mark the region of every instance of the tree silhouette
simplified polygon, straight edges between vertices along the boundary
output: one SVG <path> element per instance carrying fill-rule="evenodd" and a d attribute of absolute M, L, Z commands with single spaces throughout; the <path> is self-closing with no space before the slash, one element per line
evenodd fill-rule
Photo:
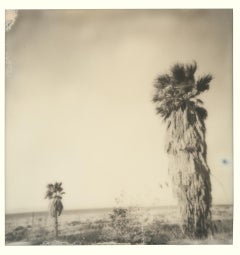
<path fill-rule="evenodd" d="M 47 187 L 47 191 L 45 197 L 45 198 L 50 199 L 50 214 L 55 220 L 55 232 L 56 240 L 58 237 L 58 218 L 61 214 L 63 210 L 62 197 L 63 194 L 65 194 L 62 187 L 62 183 L 55 182 L 55 184 L 48 184 Z"/>
<path fill-rule="evenodd" d="M 210 170 L 207 163 L 207 147 L 205 139 L 206 130 L 205 123 L 207 116 L 207 112 L 203 106 L 203 101 L 197 98 L 201 93 L 209 89 L 209 84 L 213 77 L 209 73 L 195 81 L 195 73 L 197 69 L 197 65 L 195 61 L 194 63 L 189 65 L 177 64 L 173 65 L 168 74 L 163 74 L 158 76 L 154 83 L 155 93 L 153 97 L 153 101 L 156 105 L 156 111 L 163 119 L 166 123 L 167 127 L 167 136 L 165 148 L 169 158 L 169 173 L 172 179 L 174 192 L 178 200 L 181 215 L 183 222 L 183 229 L 188 236 L 201 238 L 208 236 L 208 231 L 211 221 L 211 204 L 212 200 L 211 191 Z"/>

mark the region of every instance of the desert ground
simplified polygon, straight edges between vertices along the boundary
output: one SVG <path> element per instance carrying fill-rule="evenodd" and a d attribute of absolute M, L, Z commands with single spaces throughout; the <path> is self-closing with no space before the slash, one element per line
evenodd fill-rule
<path fill-rule="evenodd" d="M 55 238 L 54 225 L 54 219 L 50 216 L 48 212 L 39 212 L 11 214 L 6 214 L 5 227 L 5 239 L 6 245 L 93 245 L 116 244 L 143 244 L 150 245 L 173 244 L 232 244 L 233 220 L 233 209 L 232 205 L 217 205 L 212 207 L 212 224 L 210 233 L 208 238 L 199 240 L 187 237 L 184 234 L 180 226 L 180 222 L 176 207 L 172 206 L 168 207 L 163 207 L 141 208 L 137 207 L 123 208 L 90 209 L 80 210 L 65 210 L 59 218 L 59 235 L 57 239 Z"/>

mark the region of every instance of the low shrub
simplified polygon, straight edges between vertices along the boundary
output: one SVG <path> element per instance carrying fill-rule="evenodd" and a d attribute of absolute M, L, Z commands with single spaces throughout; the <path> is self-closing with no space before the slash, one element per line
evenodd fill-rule
<path fill-rule="evenodd" d="M 171 240 L 173 240 L 177 238 L 184 238 L 184 235 L 182 230 L 180 226 L 176 224 L 169 224 L 163 223 L 159 221 L 153 221 L 153 223 L 152 223 L 147 226 L 146 227 L 144 233 L 144 243 L 149 244 L 166 244 Z"/>
<path fill-rule="evenodd" d="M 5 237 L 5 241 L 8 242 L 13 242 L 25 240 L 27 237 L 28 232 L 28 228 L 22 227 L 23 226 L 19 226 L 17 227 L 11 232 L 6 234 Z"/>
<path fill-rule="evenodd" d="M 73 221 L 67 224 L 70 226 L 75 226 L 81 224 L 81 221 Z"/>
<path fill-rule="evenodd" d="M 211 227 L 212 233 L 213 235 L 219 233 L 232 233 L 233 229 L 233 220 L 214 220 L 216 221 L 212 221 Z"/>

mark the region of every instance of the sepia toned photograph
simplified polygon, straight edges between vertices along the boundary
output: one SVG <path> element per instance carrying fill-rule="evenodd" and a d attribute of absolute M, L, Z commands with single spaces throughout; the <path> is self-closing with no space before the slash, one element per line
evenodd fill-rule
<path fill-rule="evenodd" d="M 233 23 L 233 9 L 57 9 L 53 10 L 41 9 L 18 10 L 6 9 L 5 14 L 5 246 L 62 245 L 198 245 L 233 244 Z"/>

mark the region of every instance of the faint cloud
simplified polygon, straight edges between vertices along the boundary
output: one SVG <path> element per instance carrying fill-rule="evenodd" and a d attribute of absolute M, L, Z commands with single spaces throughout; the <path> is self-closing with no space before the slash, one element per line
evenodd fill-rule
<path fill-rule="evenodd" d="M 12 27 L 16 21 L 16 20 L 18 16 L 18 11 L 16 10 L 6 10 L 5 15 L 5 30 L 6 32 L 10 31 Z"/>

